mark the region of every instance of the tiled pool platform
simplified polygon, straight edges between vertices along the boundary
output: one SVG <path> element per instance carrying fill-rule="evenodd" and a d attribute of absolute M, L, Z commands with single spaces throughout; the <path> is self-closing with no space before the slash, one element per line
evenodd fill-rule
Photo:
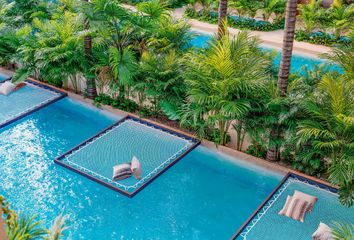
<path fill-rule="evenodd" d="M 130 116 L 126 117 L 92 137 L 55 159 L 56 163 L 61 165 L 94 181 L 123 194 L 131 198 L 144 188 L 160 175 L 200 144 L 199 140 L 138 118 Z M 137 156 L 141 163 L 143 172 L 142 179 L 138 180 L 132 177 L 119 181 L 112 181 L 112 170 L 115 165 L 130 161 L 133 156 Z"/>
<path fill-rule="evenodd" d="M 311 239 L 311 235 L 315 232 L 320 222 L 330 225 L 334 222 L 353 223 L 354 219 L 354 209 L 347 208 L 339 203 L 337 189 L 321 182 L 293 173 L 288 173 L 264 201 L 247 220 L 238 230 L 231 239 L 244 240 L 277 240 L 286 239 L 290 240 L 305 239 Z M 295 190 L 303 192 L 317 197 L 318 199 L 311 213 L 306 214 L 304 223 L 299 222 L 283 216 L 278 215 L 284 204 L 288 195 L 293 195 Z"/>
<path fill-rule="evenodd" d="M 7 96 L 0 95 L 0 128 L 2 128 L 43 108 L 67 96 L 67 94 L 54 88 L 40 83 L 36 81 L 26 80 L 26 86 L 21 88 Z"/>

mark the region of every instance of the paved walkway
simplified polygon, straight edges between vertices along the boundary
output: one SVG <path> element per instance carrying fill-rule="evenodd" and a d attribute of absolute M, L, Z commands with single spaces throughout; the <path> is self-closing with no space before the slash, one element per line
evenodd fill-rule
<path fill-rule="evenodd" d="M 249 31 L 252 35 L 256 36 L 261 40 L 263 45 L 271 47 L 280 49 L 282 47 L 284 30 L 278 30 L 276 31 L 267 32 L 255 31 Z M 318 57 L 320 54 L 329 52 L 331 49 L 330 47 L 301 42 L 294 41 L 294 53 L 304 55 L 310 57 Z M 188 21 L 191 25 L 193 31 L 195 31 L 207 34 L 215 34 L 217 31 L 217 25 L 199 21 L 194 19 L 188 19 Z M 185 18 L 184 13 L 184 8 L 178 8 L 173 11 L 172 14 L 175 18 L 181 19 Z M 232 36 L 238 33 L 240 30 L 233 28 L 229 28 L 229 31 Z M 136 10 L 134 6 L 124 5 L 125 7 L 130 9 L 134 11 Z"/>

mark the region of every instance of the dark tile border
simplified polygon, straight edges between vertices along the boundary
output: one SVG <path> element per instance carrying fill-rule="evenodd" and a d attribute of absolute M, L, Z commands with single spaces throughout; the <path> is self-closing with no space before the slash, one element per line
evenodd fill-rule
<path fill-rule="evenodd" d="M 1 129 L 23 118 L 45 107 L 53 103 L 62 99 L 67 96 L 67 93 L 63 92 L 60 91 L 50 87 L 30 80 L 26 80 L 25 82 L 50 91 L 55 93 L 59 95 L 51 100 L 51 101 L 41 104 L 35 108 L 27 111 L 20 115 L 8 120 L 1 124 L 0 125 L 0 129 Z"/>
<path fill-rule="evenodd" d="M 289 178 L 296 178 L 300 180 L 301 181 L 309 183 L 310 185 L 319 186 L 320 188 L 328 190 L 333 193 L 337 193 L 338 189 L 326 184 L 320 182 L 315 180 L 310 179 L 292 172 L 288 172 L 279 183 L 266 198 L 257 208 L 251 215 L 241 226 L 233 235 L 231 238 L 233 240 L 240 236 L 240 235 L 251 222 L 257 215 L 266 204 L 283 185 Z"/>
<path fill-rule="evenodd" d="M 55 159 L 54 162 L 85 177 L 86 177 L 100 184 L 124 195 L 130 198 L 134 197 L 138 193 L 151 183 L 167 170 L 188 154 L 200 144 L 200 141 L 196 139 L 186 135 L 174 131 L 169 129 L 162 126 L 157 125 L 139 118 L 131 116 L 126 116 L 115 123 L 99 132 L 95 135 L 79 144 Z M 63 161 L 66 157 L 79 148 L 91 143 L 93 141 L 102 135 L 103 135 L 112 129 L 118 126 L 127 120 L 132 120 L 148 126 L 152 127 L 161 131 L 169 133 L 188 140 L 194 142 L 185 152 L 169 163 L 169 164 L 139 186 L 132 192 L 121 189 L 93 176 L 74 167 L 68 164 Z"/>
<path fill-rule="evenodd" d="M 1 83 L 8 81 L 12 79 L 11 75 L 10 77 L 8 77 L 2 80 L 0 80 L 0 84 Z M 4 75 L 9 76 L 7 74 Z"/>

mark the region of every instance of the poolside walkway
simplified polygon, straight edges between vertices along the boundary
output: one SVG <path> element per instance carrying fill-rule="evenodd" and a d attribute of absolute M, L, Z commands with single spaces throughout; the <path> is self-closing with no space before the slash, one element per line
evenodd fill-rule
<path fill-rule="evenodd" d="M 321 54 L 329 52 L 331 48 L 326 46 L 311 44 L 310 43 L 294 41 L 294 53 L 300 54 L 309 57 L 317 57 Z M 262 42 L 266 46 L 277 48 L 281 48 L 283 43 L 283 38 L 284 30 L 277 30 L 275 31 L 266 32 L 256 31 L 249 31 L 253 36 L 257 36 Z M 217 31 L 217 25 L 199 21 L 194 19 L 189 19 L 188 21 L 191 25 L 193 31 L 201 32 L 207 34 L 215 34 Z M 177 19 L 187 19 L 184 15 L 185 7 L 174 9 L 171 15 Z M 233 36 L 241 31 L 234 28 L 229 28 L 229 33 Z M 126 5 L 123 6 L 131 10 L 136 12 L 136 8 L 133 6 L 124 4 Z"/>

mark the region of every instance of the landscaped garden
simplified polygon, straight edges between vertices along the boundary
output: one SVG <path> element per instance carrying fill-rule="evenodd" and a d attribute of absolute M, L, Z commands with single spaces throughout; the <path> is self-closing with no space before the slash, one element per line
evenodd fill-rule
<path fill-rule="evenodd" d="M 97 0 L 87 1 L 65 0 L 56 1 L 34 0 L 0 0 L 0 67 L 13 71 L 12 82 L 17 84 L 31 78 L 92 100 L 95 107 L 109 106 L 151 121 L 169 126 L 194 136 L 199 140 L 205 140 L 287 167 L 330 183 L 338 188 L 339 203 L 353 212 L 354 196 L 354 151 L 353 147 L 354 125 L 354 3 L 339 0 L 327 5 L 323 2 L 312 0 L 298 4 L 293 0 L 274 0 L 251 1 L 237 0 L 170 2 L 155 0 L 139 2 L 124 2 L 134 5 L 134 10 L 130 10 L 118 0 Z M 66 227 L 67 216 L 56 218 L 53 227 L 42 227 L 35 217 L 15 213 L 4 199 L 0 197 L 0 205 L 4 214 L 8 239 L 35 239 L 40 236 L 50 239 L 59 239 Z M 320 55 L 323 63 L 311 67 L 305 66 L 290 73 L 293 40 L 331 46 L 331 51 Z M 231 37 L 226 26 L 242 30 L 263 31 L 284 30 L 284 43 L 280 65 L 273 64 L 277 52 L 264 49 L 259 39 L 248 32 L 243 31 Z M 218 31 L 202 49 L 191 44 L 198 34 L 192 31 L 188 20 L 174 18 L 172 8 L 184 6 L 184 14 L 190 18 L 218 25 Z M 99 116 L 98 125 L 92 124 L 92 129 L 80 132 L 82 138 L 71 136 L 75 140 L 56 149 L 49 145 L 48 155 L 55 157 L 69 149 L 105 127 L 114 120 Z M 336 239 L 349 239 L 353 231 L 353 222 L 333 224 Z M 0 113 L 0 135 L 3 127 L 6 135 L 14 137 L 9 131 L 20 118 L 8 119 Z M 14 148 L 17 140 L 7 144 L 0 139 L 0 154 Z M 45 109 L 40 110 L 35 118 L 44 119 L 51 114 L 55 117 L 54 110 L 48 110 L 49 114 L 39 113 Z M 81 110 L 86 113 L 82 119 L 90 119 L 91 110 Z M 176 239 L 190 236 L 188 231 L 180 236 L 177 229 Z M 48 133 L 52 127 L 43 125 L 40 129 Z M 0 112 L 13 107 L 0 104 Z M 75 226 L 75 237 L 82 237 L 78 232 L 81 226 Z M 274 187 L 272 178 L 266 180 L 269 188 Z M 112 230 L 111 239 L 118 239 L 118 235 Z M 135 237 L 127 234 L 128 230 L 119 236 Z M 0 196 L 6 187 L 0 185 Z M 57 119 L 67 119 L 65 113 Z M 47 143 L 54 144 L 48 135 Z M 148 145 L 152 140 L 147 139 L 144 144 Z M 63 134 L 59 130 L 52 135 Z M 158 190 L 167 187 L 158 185 Z M 86 209 L 91 204 L 83 203 Z M 107 197 L 114 202 L 114 196 Z M 153 239 L 160 236 L 147 236 Z"/>

